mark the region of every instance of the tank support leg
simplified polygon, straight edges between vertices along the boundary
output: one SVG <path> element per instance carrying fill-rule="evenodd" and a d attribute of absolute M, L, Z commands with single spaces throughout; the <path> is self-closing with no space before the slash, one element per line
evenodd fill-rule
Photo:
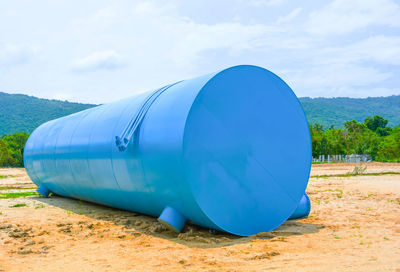
<path fill-rule="evenodd" d="M 49 190 L 42 184 L 43 185 L 40 185 L 38 189 L 36 191 L 44 197 L 49 197 L 49 194 L 52 192 Z"/>
<path fill-rule="evenodd" d="M 170 229 L 175 230 L 173 231 L 179 232 L 181 231 L 186 222 L 186 218 L 179 212 L 175 209 L 171 207 L 167 206 L 163 211 L 160 216 L 159 215 L 158 221 L 165 225 Z"/>
<path fill-rule="evenodd" d="M 310 200 L 307 194 L 305 193 L 304 193 L 296 209 L 293 213 L 289 218 L 290 219 L 295 219 L 299 218 L 306 217 L 309 215 L 311 207 Z"/>

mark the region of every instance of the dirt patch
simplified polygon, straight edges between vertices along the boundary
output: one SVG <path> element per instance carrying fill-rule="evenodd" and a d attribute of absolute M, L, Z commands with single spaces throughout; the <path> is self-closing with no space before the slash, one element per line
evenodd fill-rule
<path fill-rule="evenodd" d="M 337 175 L 349 173 L 353 172 L 356 167 L 360 167 L 365 168 L 365 173 L 372 173 L 395 172 L 400 172 L 400 163 L 393 163 L 371 162 L 366 163 L 330 163 L 314 164 L 313 163 L 310 176 L 329 175 Z"/>
<path fill-rule="evenodd" d="M 395 175 L 311 178 L 307 191 L 312 202 L 312 211 L 308 218 L 295 221 L 288 221 L 275 231 L 260 233 L 250 237 L 241 237 L 208 230 L 188 224 L 179 235 L 167 229 L 152 217 L 61 197 L 44 198 L 33 196 L 5 199 L 0 199 L 0 271 L 181 271 L 262 271 L 266 270 L 287 271 L 379 271 L 384 270 L 395 271 L 400 268 L 400 175 Z M 0 169 L 0 175 L 8 177 L 0 179 L 0 187 L 12 187 L 13 192 L 25 187 L 24 192 L 35 189 L 23 169 Z M 313 164 L 312 175 L 322 175 L 343 174 L 353 170 L 356 164 Z M 367 163 L 367 172 L 379 172 L 400 171 L 400 164 Z M 0 193 L 8 192 L 9 188 L 0 189 Z"/>

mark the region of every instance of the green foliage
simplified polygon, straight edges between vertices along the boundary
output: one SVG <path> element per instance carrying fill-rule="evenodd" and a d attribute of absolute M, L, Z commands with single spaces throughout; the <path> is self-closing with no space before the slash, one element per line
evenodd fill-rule
<path fill-rule="evenodd" d="M 326 130 L 319 124 L 310 125 L 310 130 L 312 142 L 313 154 L 314 158 L 323 155 L 369 154 L 374 159 L 380 161 L 385 161 L 400 162 L 400 126 L 394 128 L 386 127 L 388 121 L 380 116 L 375 116 L 366 118 L 363 124 L 354 120 L 345 122 L 344 129 L 339 128 L 335 129 L 333 126 Z"/>
<path fill-rule="evenodd" d="M 23 157 L 24 147 L 27 140 L 29 136 L 26 132 L 20 132 L 10 135 L 5 135 L 0 138 L 0 167 L 8 166 L 12 166 L 23 167 Z"/>
<path fill-rule="evenodd" d="M 39 193 L 35 192 L 12 192 L 10 193 L 0 193 L 0 199 L 4 199 L 17 198 L 31 196 L 39 196 Z"/>
<path fill-rule="evenodd" d="M 90 108 L 97 105 L 74 103 L 63 101 L 42 99 L 30 96 L 18 94 L 9 94 L 0 92 L 0 135 L 11 134 L 18 132 L 30 133 L 41 124 L 54 119 L 80 111 Z"/>
<path fill-rule="evenodd" d="M 391 133 L 392 129 L 393 128 L 388 127 L 384 127 L 384 128 L 379 127 L 376 129 L 376 133 L 381 136 L 387 136 Z"/>
<path fill-rule="evenodd" d="M 379 128 L 385 128 L 388 122 L 388 120 L 385 120 L 383 117 L 375 115 L 373 118 L 366 118 L 364 123 L 370 130 L 375 131 Z"/>
<path fill-rule="evenodd" d="M 388 135 L 380 142 L 377 153 L 376 159 L 380 161 L 400 162 L 400 126 L 398 126 Z"/>
<path fill-rule="evenodd" d="M 10 208 L 17 207 L 25 207 L 29 206 L 25 203 L 20 203 L 16 204 L 9 206 Z"/>

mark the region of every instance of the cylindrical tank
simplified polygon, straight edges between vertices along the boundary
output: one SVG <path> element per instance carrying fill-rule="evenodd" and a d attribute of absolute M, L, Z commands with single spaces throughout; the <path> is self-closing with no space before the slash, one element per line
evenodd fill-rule
<path fill-rule="evenodd" d="M 171 84 L 160 89 L 89 109 L 45 123 L 36 129 L 29 138 L 25 147 L 24 159 L 26 170 L 43 195 L 53 192 L 58 195 L 75 198 L 159 217 L 160 221 L 179 231 L 187 220 L 205 227 L 244 236 L 275 229 L 291 216 L 298 206 L 307 186 L 311 165 L 311 144 L 308 124 L 300 103 L 288 85 L 272 72 L 257 66 L 240 65 L 200 77 Z"/>

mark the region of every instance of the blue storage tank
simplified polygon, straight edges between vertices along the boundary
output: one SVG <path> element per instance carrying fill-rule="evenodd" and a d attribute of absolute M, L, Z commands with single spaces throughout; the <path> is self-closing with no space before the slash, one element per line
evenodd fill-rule
<path fill-rule="evenodd" d="M 179 232 L 187 220 L 204 227 L 244 236 L 275 229 L 290 217 L 295 218 L 309 214 L 309 201 L 305 194 L 311 166 L 311 143 L 308 125 L 303 109 L 296 96 L 285 82 L 270 71 L 257 66 L 241 65 L 193 79 L 181 81 L 150 92 L 141 94 L 112 103 L 99 106 L 44 123 L 31 134 L 25 146 L 24 161 L 27 172 L 34 183 L 39 186 L 38 192 L 46 196 L 51 192 L 62 196 L 79 199 L 159 217 L 160 221 Z"/>

